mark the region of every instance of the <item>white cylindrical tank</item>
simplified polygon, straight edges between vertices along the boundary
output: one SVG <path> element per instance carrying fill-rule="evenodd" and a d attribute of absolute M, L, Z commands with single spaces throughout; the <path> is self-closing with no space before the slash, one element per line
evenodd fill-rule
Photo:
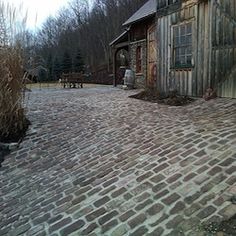
<path fill-rule="evenodd" d="M 130 69 L 126 69 L 124 79 L 124 85 L 125 85 L 129 88 L 134 88 L 135 78 L 134 72 Z"/>

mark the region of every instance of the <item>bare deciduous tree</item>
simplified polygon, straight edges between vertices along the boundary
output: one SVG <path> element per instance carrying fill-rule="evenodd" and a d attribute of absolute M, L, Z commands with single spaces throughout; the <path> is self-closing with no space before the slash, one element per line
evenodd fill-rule
<path fill-rule="evenodd" d="M 47 62 L 49 57 L 52 57 L 52 62 L 57 58 L 62 62 L 64 52 L 67 51 L 70 55 L 74 59 L 79 48 L 86 64 L 90 66 L 93 70 L 100 65 L 107 64 L 109 68 L 109 62 L 111 58 L 110 52 L 109 43 L 124 30 L 122 27 L 122 23 L 134 13 L 143 4 L 148 0 L 94 0 L 93 3 L 92 10 L 87 0 L 72 0 L 67 8 L 62 8 L 55 18 L 49 17 L 43 25 L 41 29 L 36 36 L 38 44 L 36 48 L 38 54 Z M 54 67 L 52 71 L 56 71 Z M 48 67 L 50 65 L 43 65 Z"/>

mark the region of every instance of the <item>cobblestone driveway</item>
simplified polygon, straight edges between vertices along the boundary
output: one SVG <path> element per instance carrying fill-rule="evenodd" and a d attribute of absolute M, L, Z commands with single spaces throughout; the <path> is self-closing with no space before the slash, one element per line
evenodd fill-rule
<path fill-rule="evenodd" d="M 35 90 L 30 94 L 29 107 L 29 117 L 32 123 L 31 129 L 18 150 L 7 156 L 0 171 L 0 235 L 31 235 L 35 236 L 52 235 L 105 235 L 109 236 L 132 235 L 174 235 L 202 235 L 200 223 L 220 220 L 236 214 L 236 206 L 230 200 L 236 193 L 236 100 L 226 99 L 218 99 L 207 102 L 199 100 L 188 106 L 179 108 L 149 103 L 127 97 L 138 91 L 124 91 L 108 87 L 74 90 Z"/>

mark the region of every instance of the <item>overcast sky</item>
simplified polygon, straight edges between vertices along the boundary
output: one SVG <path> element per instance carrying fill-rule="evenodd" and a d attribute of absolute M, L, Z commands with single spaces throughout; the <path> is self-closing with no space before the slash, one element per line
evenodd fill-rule
<path fill-rule="evenodd" d="M 24 9 L 28 9 L 28 20 L 27 24 L 28 28 L 33 29 L 36 27 L 40 27 L 42 23 L 47 17 L 51 15 L 54 16 L 58 10 L 64 6 L 67 6 L 68 2 L 68 0 L 3 0 L 4 2 L 11 3 L 15 6 L 20 6 L 18 5 L 23 4 Z M 37 17 L 37 22 L 36 20 Z"/>

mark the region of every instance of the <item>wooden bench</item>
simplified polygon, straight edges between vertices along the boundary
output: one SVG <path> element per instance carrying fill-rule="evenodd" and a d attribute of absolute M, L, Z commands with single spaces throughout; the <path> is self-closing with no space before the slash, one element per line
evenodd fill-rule
<path fill-rule="evenodd" d="M 83 88 L 84 76 L 82 73 L 69 73 L 67 74 L 63 73 L 60 80 L 59 81 L 65 89 L 66 88 Z"/>

